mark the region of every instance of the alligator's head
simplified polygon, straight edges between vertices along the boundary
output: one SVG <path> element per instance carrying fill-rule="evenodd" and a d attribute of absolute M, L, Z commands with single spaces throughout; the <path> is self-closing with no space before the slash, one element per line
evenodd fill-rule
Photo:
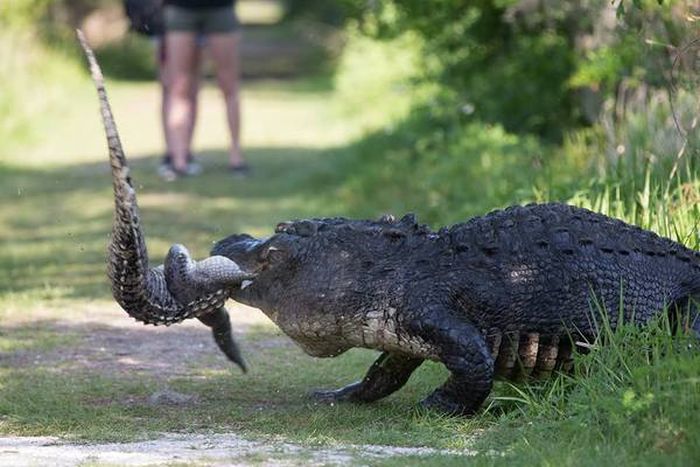
<path fill-rule="evenodd" d="M 212 250 L 212 254 L 229 258 L 241 267 L 244 272 L 256 275 L 254 279 L 243 283 L 243 287 L 232 292 L 233 299 L 261 309 L 281 325 L 276 315 L 281 312 L 293 315 L 278 318 L 300 320 L 304 315 L 314 319 L 335 310 L 347 310 L 352 308 L 352 301 L 371 296 L 391 270 L 397 270 L 402 259 L 401 248 L 421 240 L 430 231 L 424 226 L 418 225 L 411 214 L 398 221 L 391 216 L 384 216 L 376 221 L 335 218 L 292 221 L 278 224 L 273 235 L 267 238 L 259 239 L 246 234 L 232 235 L 218 242 Z"/>

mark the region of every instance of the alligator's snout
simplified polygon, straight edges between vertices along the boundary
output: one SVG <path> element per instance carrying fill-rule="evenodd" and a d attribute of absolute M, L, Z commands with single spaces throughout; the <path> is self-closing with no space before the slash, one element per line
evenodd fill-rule
<path fill-rule="evenodd" d="M 265 240 L 259 239 L 247 234 L 233 234 L 217 242 L 211 250 L 211 255 L 223 256 L 232 260 L 244 271 L 251 273 L 257 273 L 261 266 L 261 256 Z"/>

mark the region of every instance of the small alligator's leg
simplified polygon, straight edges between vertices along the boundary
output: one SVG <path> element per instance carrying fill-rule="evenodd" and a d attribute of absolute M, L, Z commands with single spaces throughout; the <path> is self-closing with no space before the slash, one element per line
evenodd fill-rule
<path fill-rule="evenodd" d="M 430 317 L 413 323 L 411 327 L 427 342 L 435 347 L 438 357 L 451 373 L 446 382 L 421 402 L 423 407 L 454 415 L 470 415 L 476 412 L 491 391 L 494 375 L 494 362 L 489 348 L 483 336 L 472 324 L 434 309 L 423 315 Z"/>
<path fill-rule="evenodd" d="M 245 374 L 247 370 L 245 362 L 241 355 L 239 348 L 233 337 L 229 314 L 224 306 L 214 312 L 199 316 L 198 319 L 204 324 L 211 328 L 215 342 L 223 353 L 233 362 L 237 364 Z"/>
<path fill-rule="evenodd" d="M 403 354 L 384 352 L 380 356 L 369 369 L 365 377 L 361 380 L 336 390 L 323 390 L 315 391 L 311 395 L 314 399 L 325 402 L 351 401 L 356 402 L 372 402 L 387 396 L 401 388 L 407 381 L 414 370 L 422 363 L 424 359 L 408 356 Z"/>

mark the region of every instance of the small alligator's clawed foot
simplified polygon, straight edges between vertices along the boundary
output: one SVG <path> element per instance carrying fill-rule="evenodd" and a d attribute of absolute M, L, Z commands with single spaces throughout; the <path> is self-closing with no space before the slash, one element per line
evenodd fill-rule
<path fill-rule="evenodd" d="M 313 391 L 308 395 L 315 401 L 328 404 L 339 402 L 353 402 L 358 400 L 355 396 L 360 386 L 360 381 L 335 390 L 317 390 Z"/>
<path fill-rule="evenodd" d="M 438 389 L 420 402 L 420 406 L 421 408 L 440 413 L 444 415 L 459 416 L 470 416 L 474 414 L 478 408 L 478 404 L 476 407 L 471 407 L 458 402 L 452 399 L 442 391 Z"/>

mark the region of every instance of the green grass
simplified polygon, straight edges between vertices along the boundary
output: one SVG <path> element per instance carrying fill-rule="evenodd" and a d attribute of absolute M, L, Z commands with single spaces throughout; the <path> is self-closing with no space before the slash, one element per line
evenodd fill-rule
<path fill-rule="evenodd" d="M 311 445 L 342 443 L 376 443 L 462 447 L 472 438 L 467 423 L 417 412 L 415 403 L 445 376 L 439 365 L 426 365 L 408 388 L 386 401 L 370 406 L 317 406 L 305 396 L 313 387 L 336 387 L 360 377 L 376 356 L 372 351 L 354 351 L 338 359 L 317 361 L 293 347 L 261 348 L 249 356 L 252 373 L 243 377 L 236 371 L 207 369 L 206 362 L 193 363 L 191 375 L 169 379 L 167 385 L 180 392 L 197 395 L 198 403 L 189 408 L 150 406 L 147 398 L 165 383 L 157 377 L 141 373 L 112 376 L 74 370 L 67 362 L 47 365 L 1 365 L 0 370 L 0 432 L 8 434 L 58 435 L 89 440 L 125 440 L 153 436 L 160 431 L 234 431 L 255 436 L 279 436 Z M 332 119 L 328 92 L 302 84 L 286 87 L 269 81 L 245 89 L 246 153 L 255 169 L 251 179 L 233 180 L 225 171 L 224 132 L 214 119 L 217 95 L 205 89 L 201 128 L 198 138 L 199 155 L 206 171 L 203 176 L 169 184 L 157 179 L 154 169 L 159 159 L 157 130 L 143 135 L 142 128 L 157 128 L 156 114 L 124 119 L 125 109 L 134 102 L 156 103 L 155 86 L 109 83 L 125 145 L 129 149 L 152 258 L 162 257 L 173 240 L 172 226 L 177 224 L 177 240 L 188 245 L 198 257 L 206 254 L 211 242 L 233 231 L 246 231 L 256 235 L 267 235 L 279 220 L 307 216 L 337 214 L 342 209 L 335 193 L 344 176 L 336 172 L 338 154 L 344 152 L 333 148 L 353 135 L 353 130 Z M 104 273 L 104 252 L 112 214 L 111 186 L 92 91 L 88 86 L 84 94 L 75 95 L 61 122 L 35 145 L 9 154 L 0 169 L 2 197 L 13 202 L 2 204 L 0 235 L 2 239 L 0 295 L 2 325 L 0 348 L 5 355 L 57 353 L 70 353 L 87 334 L 78 323 L 81 319 L 100 321 L 94 312 L 113 307 Z M 251 343 L 277 338 L 278 332 L 266 327 L 245 337 Z M 46 319 L 46 330 L 31 328 L 37 319 Z M 57 335 L 62 324 L 72 329 L 67 336 Z"/>
<path fill-rule="evenodd" d="M 461 420 L 442 421 L 440 417 L 418 413 L 414 402 L 445 375 L 438 365 L 427 365 L 406 389 L 379 404 L 363 406 L 344 405 L 328 406 L 315 404 L 307 396 L 311 383 L 320 387 L 335 387 L 353 380 L 373 362 L 374 354 L 368 351 L 356 351 L 335 360 L 313 361 L 296 348 L 285 345 L 279 348 L 258 348 L 249 358 L 251 373 L 244 376 L 234 369 L 211 370 L 201 364 L 192 368 L 187 377 L 171 378 L 165 384 L 176 391 L 197 396 L 197 402 L 185 409 L 175 406 L 152 406 L 147 398 L 165 383 L 147 375 L 111 377 L 65 371 L 58 367 L 2 368 L 1 373 L 0 397 L 1 431 L 6 433 L 73 436 L 94 440 L 130 440 L 166 431 L 194 432 L 198 431 L 233 432 L 265 437 L 276 435 L 309 444 L 359 443 L 368 442 L 407 446 L 424 444 L 460 448 L 470 439 Z M 251 339 L 270 339 L 272 332 L 268 329 Z M 13 341 L 3 338 L 3 350 L 13 348 Z M 460 432 L 464 435 L 461 440 L 454 435 Z M 14 346 L 15 353 L 24 347 Z"/>
<path fill-rule="evenodd" d="M 112 217 L 112 195 L 102 131 L 92 86 L 85 79 L 66 105 L 32 121 L 33 144 L 21 139 L 5 147 L 0 167 L 0 434 L 55 435 L 84 440 L 129 440 L 155 437 L 161 432 L 233 432 L 256 438 L 292 440 L 309 447 L 363 443 L 475 450 L 476 465 L 599 465 L 603 464 L 690 465 L 700 457 L 698 410 L 700 406 L 700 360 L 696 343 L 670 337 L 663 324 L 642 330 L 623 327 L 608 336 L 608 344 L 577 358 L 577 373 L 540 383 L 516 387 L 499 382 L 482 412 L 471 419 L 449 418 L 418 410 L 415 404 L 447 376 L 440 364 L 425 364 L 404 389 L 372 405 L 316 405 L 306 395 L 313 388 L 336 387 L 360 378 L 377 354 L 357 349 L 335 359 L 320 360 L 306 356 L 268 324 L 253 325 L 240 339 L 252 369 L 247 376 L 223 365 L 217 352 L 185 362 L 185 374 L 162 374 L 140 370 L 112 374 L 74 365 L 73 360 L 104 315 L 110 336 L 128 332 L 146 344 L 156 330 L 113 322 L 117 312 L 104 273 L 105 247 Z M 212 242 L 233 231 L 266 236 L 279 220 L 331 215 L 373 216 L 379 213 L 413 211 L 432 226 L 453 222 L 511 203 L 547 199 L 565 200 L 634 222 L 698 248 L 698 185 L 694 170 L 697 150 L 690 147 L 672 178 L 667 164 L 653 163 L 643 143 L 638 145 L 633 179 L 617 177 L 615 170 L 591 176 L 589 137 L 572 137 L 563 151 L 528 137 L 511 135 L 499 127 L 445 114 L 438 105 L 418 107 L 407 117 L 365 135 L 364 128 L 378 125 L 377 115 L 362 121 L 362 111 L 341 113 L 325 79 L 291 83 L 270 81 L 246 85 L 243 96 L 245 152 L 255 170 L 251 178 L 237 181 L 225 172 L 226 134 L 219 96 L 210 87 L 203 91 L 196 146 L 205 174 L 169 185 L 154 175 L 162 149 L 157 117 L 158 92 L 153 84 L 108 82 L 116 116 L 132 165 L 151 256 L 156 263 L 174 241 L 186 244 L 197 258 L 206 255 Z M 379 465 L 462 465 L 466 459 L 447 454 L 367 462 Z M 149 404 L 149 396 L 164 387 L 195 396 L 195 402 L 182 407 Z M 151 356 L 155 362 L 170 363 L 168 353 Z M 363 103 L 363 96 L 353 95 L 351 101 Z"/>

